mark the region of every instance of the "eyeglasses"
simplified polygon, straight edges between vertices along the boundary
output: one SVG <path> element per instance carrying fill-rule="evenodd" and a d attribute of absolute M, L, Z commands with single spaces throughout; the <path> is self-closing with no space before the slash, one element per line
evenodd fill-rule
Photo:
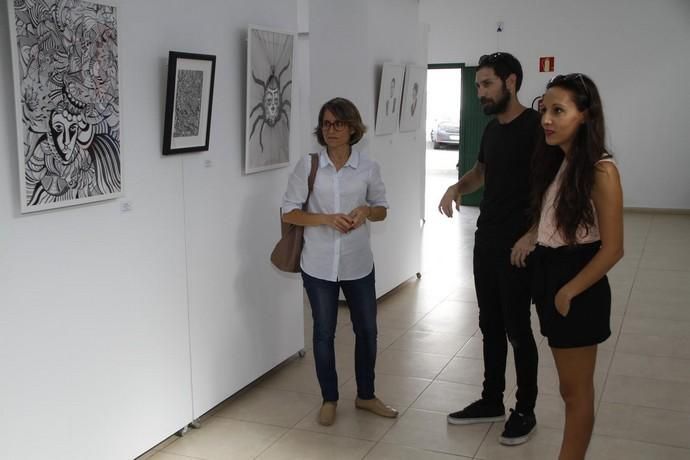
<path fill-rule="evenodd" d="M 331 127 L 336 131 L 341 131 L 349 124 L 346 122 L 341 120 L 337 120 L 333 122 L 327 121 L 329 120 L 324 120 L 321 124 L 321 129 L 324 131 L 328 131 Z"/>
<path fill-rule="evenodd" d="M 589 89 L 581 73 L 572 73 L 570 74 L 558 75 L 552 78 L 547 86 L 551 86 L 553 84 L 557 84 L 563 82 L 574 82 L 580 85 L 588 100 L 588 103 L 591 102 L 591 97 Z"/>
<path fill-rule="evenodd" d="M 500 52 L 496 52 L 496 53 L 485 55 L 480 56 L 478 63 L 479 67 L 485 64 L 491 64 L 503 55 L 504 54 Z"/>

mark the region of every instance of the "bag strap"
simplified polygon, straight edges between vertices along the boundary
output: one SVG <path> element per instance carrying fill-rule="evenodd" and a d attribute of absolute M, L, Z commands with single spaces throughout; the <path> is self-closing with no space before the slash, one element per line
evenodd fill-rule
<path fill-rule="evenodd" d="M 314 186 L 315 178 L 318 169 L 319 161 L 319 157 L 318 153 L 310 153 L 311 159 L 311 168 L 310 173 L 308 179 L 308 194 L 302 209 L 305 209 Z"/>

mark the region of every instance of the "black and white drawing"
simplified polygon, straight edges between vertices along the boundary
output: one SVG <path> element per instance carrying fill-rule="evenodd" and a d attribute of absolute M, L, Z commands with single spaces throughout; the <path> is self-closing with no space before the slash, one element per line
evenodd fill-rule
<path fill-rule="evenodd" d="M 391 134 L 397 129 L 400 116 L 401 104 L 401 98 L 403 78 L 403 66 L 390 63 L 384 63 L 382 72 L 379 93 L 378 106 L 376 119 L 375 134 L 378 135 Z"/>
<path fill-rule="evenodd" d="M 15 0 L 8 2 L 17 120 L 21 212 L 30 212 L 113 198 L 121 195 L 120 121 L 117 15 L 115 7 L 79 0 Z"/>
<path fill-rule="evenodd" d="M 245 174 L 287 166 L 289 163 L 291 123 L 294 34 L 250 27 L 248 34 L 247 99 L 247 114 L 245 160 Z"/>
<path fill-rule="evenodd" d="M 215 56 L 201 54 L 170 51 L 169 56 L 166 106 L 163 142 L 163 155 L 203 151 L 209 150 L 212 105 L 215 71 Z"/>
<path fill-rule="evenodd" d="M 405 79 L 400 118 L 400 132 L 419 130 L 421 121 L 426 84 L 426 68 L 422 66 L 412 65 L 407 65 L 405 69 Z"/>

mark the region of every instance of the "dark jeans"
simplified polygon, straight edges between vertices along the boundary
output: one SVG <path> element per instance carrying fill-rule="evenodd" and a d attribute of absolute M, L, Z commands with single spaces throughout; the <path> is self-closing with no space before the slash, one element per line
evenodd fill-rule
<path fill-rule="evenodd" d="M 473 263 L 475 283 L 479 308 L 479 325 L 483 335 L 484 380 L 482 398 L 495 403 L 502 402 L 504 393 L 507 350 L 507 338 L 513 346 L 517 381 L 517 400 L 516 411 L 525 413 L 534 411 L 537 394 L 537 379 L 538 353 L 531 327 L 530 316 L 531 303 L 530 294 L 530 277 L 529 268 L 518 268 L 510 264 L 510 249 L 487 247 L 475 243 Z"/>
<path fill-rule="evenodd" d="M 362 279 L 332 282 L 316 278 L 302 272 L 303 283 L 311 305 L 313 321 L 313 349 L 317 375 L 324 401 L 337 401 L 339 397 L 335 358 L 334 342 L 337 319 L 339 291 L 341 287 L 347 302 L 354 331 L 356 336 L 355 355 L 355 368 L 358 398 L 363 399 L 374 399 L 374 387 L 377 340 L 375 280 L 374 269 L 371 273 Z"/>

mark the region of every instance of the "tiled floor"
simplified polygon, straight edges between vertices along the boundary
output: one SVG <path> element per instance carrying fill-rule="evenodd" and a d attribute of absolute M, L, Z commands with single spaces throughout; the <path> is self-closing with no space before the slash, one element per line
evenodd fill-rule
<path fill-rule="evenodd" d="M 459 216 L 450 221 L 435 214 L 435 204 L 441 191 L 452 181 L 452 175 L 437 175 L 428 180 L 430 209 L 424 232 L 423 279 L 410 281 L 379 303 L 379 357 L 377 363 L 377 394 L 402 412 L 398 420 L 385 419 L 354 409 L 353 337 L 346 309 L 341 307 L 337 340 L 337 357 L 341 391 L 336 424 L 329 428 L 315 423 L 320 400 L 309 344 L 306 357 L 290 360 L 205 416 L 201 430 L 193 430 L 183 438 L 172 438 L 146 455 L 151 460 L 218 459 L 509 459 L 555 459 L 559 448 L 564 414 L 552 357 L 533 320 L 540 353 L 540 396 L 537 404 L 538 432 L 526 445 L 508 448 L 498 444 L 501 425 L 449 426 L 445 414 L 478 398 L 482 377 L 481 346 L 472 276 L 471 261 L 476 209 L 463 208 Z M 597 418 L 588 458 L 594 460 L 690 459 L 690 216 L 625 213 L 626 255 L 610 275 L 614 296 L 613 336 L 600 348 L 595 379 L 597 395 Z M 513 404 L 515 385 L 514 368 L 510 363 L 507 373 L 506 404 Z M 311 342 L 310 311 L 305 310 L 306 344 Z"/>

